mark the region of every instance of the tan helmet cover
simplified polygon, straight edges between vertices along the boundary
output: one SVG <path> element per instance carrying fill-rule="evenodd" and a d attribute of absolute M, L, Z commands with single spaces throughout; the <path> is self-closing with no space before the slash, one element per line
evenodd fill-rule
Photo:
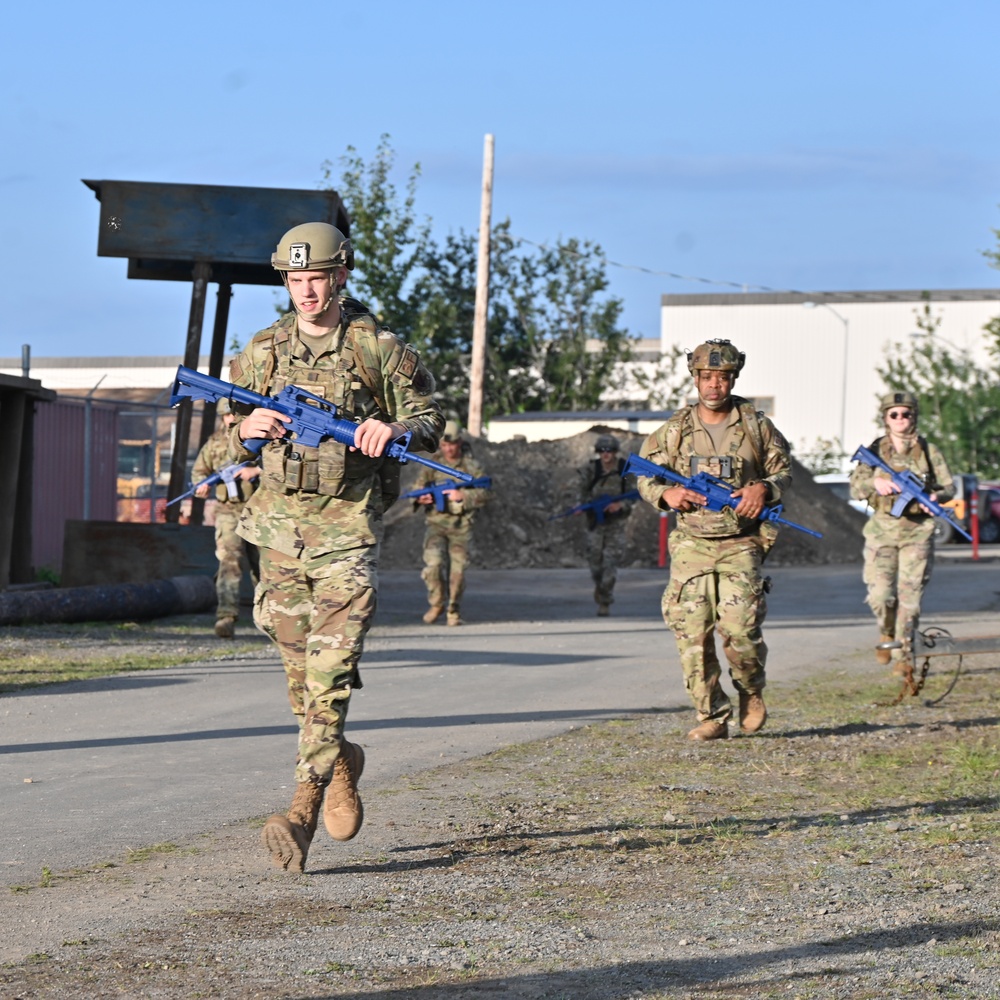
<path fill-rule="evenodd" d="M 441 440 L 451 443 L 459 442 L 463 440 L 461 430 L 458 423 L 453 420 L 447 420 L 444 430 L 441 436 Z"/>
<path fill-rule="evenodd" d="M 350 240 L 334 226 L 321 222 L 311 222 L 294 227 L 283 235 L 271 257 L 272 268 L 284 272 L 299 270 L 322 270 L 343 267 L 352 271 L 354 267 L 354 253 Z"/>
<path fill-rule="evenodd" d="M 737 349 L 730 341 L 722 339 L 713 339 L 705 342 L 687 354 L 688 368 L 692 374 L 699 370 L 709 370 L 732 371 L 737 376 L 745 364 L 745 354 Z"/>
<path fill-rule="evenodd" d="M 913 410 L 914 414 L 918 413 L 919 405 L 917 399 L 914 394 L 908 391 L 894 391 L 884 394 L 880 399 L 880 415 L 884 413 L 895 406 L 906 406 Z"/>

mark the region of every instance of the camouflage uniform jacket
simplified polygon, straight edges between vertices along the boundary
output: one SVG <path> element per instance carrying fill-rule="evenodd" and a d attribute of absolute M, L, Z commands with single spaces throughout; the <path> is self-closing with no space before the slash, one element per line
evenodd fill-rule
<path fill-rule="evenodd" d="M 341 323 L 333 333 L 330 349 L 315 355 L 298 331 L 294 312 L 255 335 L 229 369 L 232 383 L 271 396 L 290 384 L 298 385 L 336 405 L 338 416 L 358 422 L 370 417 L 401 423 L 412 435 L 412 449 L 434 451 L 445 421 L 432 395 L 435 383 L 414 349 L 380 326 L 357 300 L 341 298 Z M 375 544 L 379 539 L 382 512 L 398 497 L 399 465 L 394 459 L 367 457 L 328 437 L 316 448 L 305 448 L 289 440 L 272 441 L 262 449 L 260 486 L 244 509 L 238 533 L 248 541 L 297 557 L 304 552 L 314 555 Z M 236 423 L 230 440 L 234 453 L 243 460 L 250 455 L 240 444 Z"/>
<path fill-rule="evenodd" d="M 463 490 L 463 500 L 459 502 L 446 498 L 445 511 L 438 511 L 435 503 L 425 504 L 414 503 L 415 509 L 423 508 L 426 514 L 427 523 L 446 526 L 472 523 L 476 510 L 488 502 L 491 496 L 490 490 L 476 488 Z M 439 454 L 434 456 L 435 460 L 477 478 L 485 476 L 484 468 L 464 449 L 459 459 L 452 463 L 447 461 Z M 444 481 L 447 477 L 443 474 L 422 466 L 414 488 L 417 489 L 438 482 Z"/>
<path fill-rule="evenodd" d="M 951 472 L 940 450 L 933 444 L 920 437 L 914 438 L 903 452 L 895 451 L 887 434 L 872 443 L 870 449 L 897 472 L 911 471 L 925 483 L 925 492 L 935 494 L 939 502 L 947 502 L 955 493 Z M 873 486 L 875 478 L 888 478 L 883 471 L 859 462 L 853 470 L 850 481 L 851 494 L 856 499 L 866 500 L 874 512 L 872 519 L 886 528 L 895 522 L 926 523 L 932 517 L 921 510 L 917 501 L 912 501 L 898 519 L 892 516 L 891 509 L 899 495 L 895 493 L 882 497 Z"/>
<path fill-rule="evenodd" d="M 648 436 L 639 452 L 641 456 L 686 477 L 705 471 L 724 481 L 734 489 L 760 482 L 768 485 L 767 503 L 778 501 L 791 482 L 789 448 L 783 436 L 766 416 L 741 397 L 732 396 L 734 405 L 725 424 L 718 456 L 712 438 L 698 417 L 696 404 L 679 409 L 658 429 Z M 757 533 L 760 529 L 760 520 L 737 516 L 731 508 L 715 511 L 698 508 L 688 512 L 677 512 L 678 531 L 691 536 L 716 538 Z M 641 497 L 659 510 L 669 509 L 662 501 L 663 481 L 648 477 L 638 477 L 638 487 Z"/>
<path fill-rule="evenodd" d="M 591 461 L 578 469 L 578 490 L 581 503 L 585 503 L 602 496 L 617 496 L 633 489 L 622 476 L 625 460 L 618 458 L 614 467 L 608 472 L 603 471 L 599 458 Z M 621 500 L 619 510 L 613 513 L 605 511 L 605 520 L 625 519 L 631 512 L 634 505 L 634 499 Z M 587 511 L 588 526 L 593 527 L 596 523 L 596 517 L 592 511 Z"/>
<path fill-rule="evenodd" d="M 192 480 L 197 483 L 232 464 L 238 464 L 230 452 L 230 432 L 228 427 L 221 427 L 213 433 L 200 450 L 193 465 Z M 252 495 L 257 485 L 256 480 L 245 480 L 237 478 L 234 483 L 238 492 L 237 498 L 231 498 L 225 483 L 219 483 L 214 488 L 215 499 L 221 503 L 230 504 L 235 508 L 240 506 Z"/>

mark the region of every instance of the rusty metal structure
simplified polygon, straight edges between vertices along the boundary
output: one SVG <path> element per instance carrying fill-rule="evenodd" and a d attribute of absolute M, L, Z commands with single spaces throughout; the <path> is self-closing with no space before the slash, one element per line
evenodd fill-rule
<path fill-rule="evenodd" d="M 893 701 L 882 704 L 891 706 L 900 703 L 905 697 L 917 697 L 923 689 L 929 673 L 931 660 L 940 657 L 956 657 L 954 673 L 944 693 L 932 700 L 925 701 L 926 706 L 938 705 L 953 689 L 962 671 L 965 655 L 1000 653 L 1000 636 L 954 637 L 947 629 L 937 626 L 931 626 L 922 630 L 912 629 L 902 638 L 881 643 L 875 648 L 885 650 L 901 650 L 902 675 L 903 679 L 902 689 Z"/>
<path fill-rule="evenodd" d="M 43 388 L 38 380 L 0 374 L 0 417 L 4 430 L 0 437 L 0 468 L 4 468 L 4 476 L 0 478 L 0 559 L 0 590 L 12 583 L 27 582 L 33 578 L 32 553 L 34 449 L 34 428 L 36 404 L 40 401 L 52 401 L 55 397 L 55 392 Z"/>
<path fill-rule="evenodd" d="M 184 349 L 184 366 L 197 369 L 201 346 L 208 284 L 218 284 L 218 298 L 209 354 L 209 375 L 220 377 L 224 353 L 230 301 L 234 284 L 281 285 L 280 276 L 270 267 L 270 255 L 280 235 L 293 226 L 306 221 L 326 221 L 349 235 L 351 221 L 337 192 L 323 191 L 100 180 L 83 180 L 101 202 L 97 255 L 128 258 L 128 278 L 192 282 L 192 296 Z M 183 493 L 191 427 L 191 401 L 185 400 L 179 407 L 170 473 L 169 496 Z M 215 426 L 215 403 L 203 406 L 199 449 Z M 169 518 L 177 520 L 177 507 L 169 508 Z"/>

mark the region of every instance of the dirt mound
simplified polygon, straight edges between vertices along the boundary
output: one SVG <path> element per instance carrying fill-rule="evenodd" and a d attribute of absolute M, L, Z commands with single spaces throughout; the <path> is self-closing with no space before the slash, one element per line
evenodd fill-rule
<path fill-rule="evenodd" d="M 612 432 L 608 427 L 596 426 L 567 439 L 529 443 L 521 439 L 497 443 L 478 441 L 473 453 L 493 480 L 493 500 L 478 512 L 470 555 L 473 566 L 488 569 L 586 567 L 586 524 L 582 515 L 555 519 L 549 517 L 579 503 L 576 469 L 592 458 L 597 434 Z M 864 517 L 813 480 L 809 472 L 793 458 L 793 487 L 786 501 L 785 517 L 823 533 L 821 540 L 792 529 L 783 528 L 767 562 L 775 565 L 846 563 L 861 561 Z M 405 569 L 421 565 L 424 515 L 403 499 L 388 512 L 381 564 L 387 569 Z M 658 563 L 659 515 L 649 505 L 639 501 L 629 519 L 624 566 L 653 567 Z M 638 451 L 645 436 L 614 431 L 625 451 Z M 403 468 L 403 490 L 411 489 L 418 472 L 415 462 Z"/>

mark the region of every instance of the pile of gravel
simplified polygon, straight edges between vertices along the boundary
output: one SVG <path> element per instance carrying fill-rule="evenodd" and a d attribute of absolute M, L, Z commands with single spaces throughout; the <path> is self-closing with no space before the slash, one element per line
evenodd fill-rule
<path fill-rule="evenodd" d="M 497 443 L 477 441 L 472 453 L 493 479 L 493 498 L 477 515 L 471 553 L 472 566 L 488 569 L 529 568 L 576 568 L 586 566 L 586 521 L 580 516 L 549 518 L 579 503 L 577 469 L 594 457 L 594 444 L 599 434 L 614 433 L 622 442 L 622 452 L 638 451 L 645 437 L 596 425 L 589 430 L 563 440 L 528 443 L 523 438 Z M 783 529 L 767 561 L 772 565 L 851 563 L 861 561 L 863 516 L 815 481 L 806 468 L 793 459 L 793 486 L 785 500 L 785 517 L 824 534 L 821 540 L 789 528 Z M 424 515 L 405 499 L 387 512 L 382 564 L 385 569 L 405 569 L 420 566 Z M 649 505 L 639 502 L 629 518 L 624 566 L 653 567 L 658 563 L 660 516 Z M 403 467 L 403 491 L 410 489 L 418 473 L 414 462 Z"/>

